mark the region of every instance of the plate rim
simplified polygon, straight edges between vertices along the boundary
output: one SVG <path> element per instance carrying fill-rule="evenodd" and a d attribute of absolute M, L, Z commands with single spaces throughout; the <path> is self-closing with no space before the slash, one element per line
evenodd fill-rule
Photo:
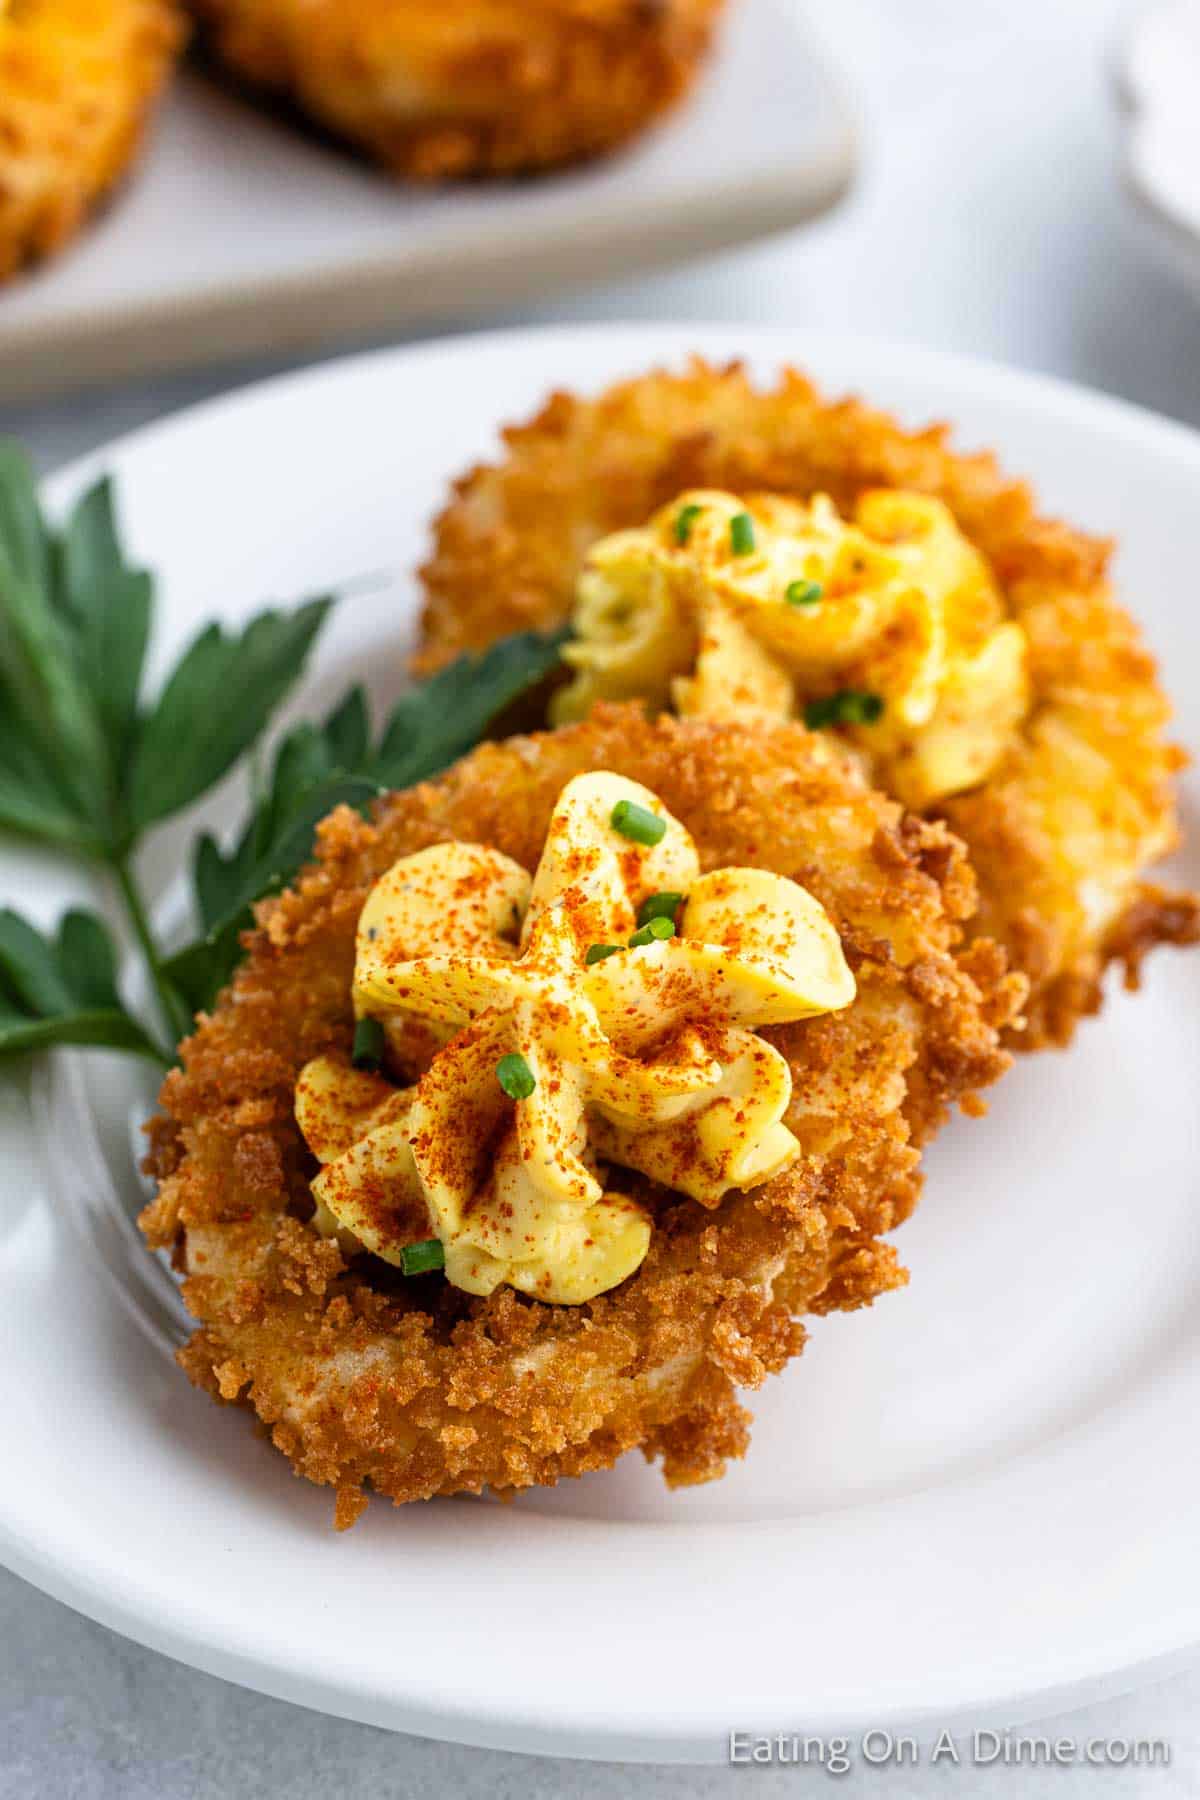
<path fill-rule="evenodd" d="M 269 403 L 278 391 L 337 385 L 349 371 L 466 355 L 490 360 L 520 341 L 629 341 L 635 366 L 652 355 L 673 361 L 684 357 L 691 337 L 711 356 L 717 339 L 736 340 L 747 355 L 818 363 L 858 352 L 869 362 L 895 361 L 909 377 L 925 371 L 962 392 L 1031 400 L 1116 433 L 1129 445 L 1130 435 L 1200 469 L 1200 433 L 1137 406 L 1057 378 L 1011 370 L 1002 363 L 875 338 L 776 325 L 684 322 L 564 325 L 483 332 L 349 356 L 276 376 L 198 403 L 124 434 L 61 467 L 43 485 L 55 506 L 103 466 L 134 450 L 149 449 L 220 415 Z M 657 1729 L 588 1717 L 516 1715 L 510 1705 L 490 1713 L 485 1701 L 437 1709 L 424 1702 L 398 1708 L 393 1696 L 343 1687 L 297 1662 L 264 1664 L 246 1653 L 188 1635 L 186 1626 L 172 1625 L 169 1608 L 150 1619 L 94 1577 L 92 1583 L 70 1557 L 15 1542 L 6 1520 L 0 1517 L 0 1559 L 33 1584 L 100 1622 L 187 1664 L 291 1701 L 397 1729 L 499 1748 L 582 1756 L 709 1761 L 714 1751 L 711 1736 L 700 1731 L 698 1718 L 661 1720 Z M 1136 1656 L 1117 1666 L 1066 1669 L 1060 1681 L 1035 1686 L 1014 1678 L 995 1705 L 1008 1717 L 1033 1717 L 1070 1700 L 1126 1691 L 1132 1685 L 1193 1661 L 1197 1639 L 1185 1645 L 1156 1643 L 1147 1632 Z M 704 1534 L 724 1527 L 690 1524 L 677 1529 Z M 964 1697 L 960 1710 L 977 1711 L 979 1698 Z M 953 1703 L 936 1710 L 937 1720 L 957 1714 Z M 894 1722 L 915 1721 L 908 1707 Z"/>
<path fill-rule="evenodd" d="M 1003 389 L 1031 401 L 1052 400 L 1065 417 L 1135 433 L 1150 447 L 1200 459 L 1200 429 L 1125 398 L 1058 375 L 1021 368 L 1002 359 L 935 347 L 887 335 L 723 318 L 644 320 L 629 318 L 467 328 L 394 344 L 348 350 L 234 385 L 146 421 L 44 471 L 39 479 L 52 507 L 59 507 L 114 456 L 133 453 L 215 419 L 223 412 L 261 404 L 285 390 L 336 385 L 348 375 L 402 362 L 477 355 L 486 359 L 533 338 L 558 344 L 573 340 L 636 341 L 655 346 L 654 356 L 681 362 L 692 352 L 682 342 L 691 334 L 709 346 L 698 353 L 705 356 L 772 353 L 803 368 L 809 362 L 859 352 L 872 359 L 905 361 L 912 373 L 957 378 L 987 400 Z M 901 421 L 909 430 L 938 419 L 936 407 L 924 418 Z M 964 449 L 957 423 L 951 420 L 953 447 Z M 719 339 L 730 340 L 721 350 L 715 347 Z"/>
<path fill-rule="evenodd" d="M 643 1718 L 635 1724 L 592 1716 L 549 1720 L 543 1712 L 494 1706 L 478 1695 L 468 1705 L 420 1700 L 398 1705 L 392 1696 L 318 1678 L 296 1662 L 266 1664 L 254 1654 L 212 1644 L 163 1619 L 153 1621 L 110 1594 L 100 1599 L 91 1583 L 60 1570 L 48 1575 L 39 1559 L 23 1554 L 0 1520 L 0 1565 L 61 1604 L 132 1642 L 202 1674 L 307 1710 L 384 1730 L 472 1748 L 578 1761 L 713 1766 L 738 1723 L 713 1728 L 695 1715 L 687 1721 L 662 1722 L 653 1730 Z M 1009 1728 L 1119 1697 L 1197 1667 L 1200 1639 L 1191 1646 L 1148 1648 L 1135 1659 L 1100 1672 L 1077 1670 L 1045 1684 L 1014 1679 L 982 1704 L 976 1696 L 900 1709 L 881 1704 L 868 1723 L 855 1715 L 805 1712 L 801 1725 L 805 1733 L 884 1731 L 963 1731 L 983 1720 Z M 794 1707 L 776 1720 L 770 1732 L 792 1728 Z M 769 1722 L 753 1721 L 748 1729 L 768 1729 Z"/>

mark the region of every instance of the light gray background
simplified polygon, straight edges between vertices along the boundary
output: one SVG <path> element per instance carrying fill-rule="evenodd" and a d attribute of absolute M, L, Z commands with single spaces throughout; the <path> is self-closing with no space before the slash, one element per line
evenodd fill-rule
<path fill-rule="evenodd" d="M 1200 425 L 1200 308 L 1154 261 L 1120 189 L 1112 89 L 1114 49 L 1131 9 L 1115 0 L 813 0 L 807 10 L 854 89 L 864 131 L 864 170 L 858 191 L 835 217 L 805 233 L 686 271 L 543 306 L 533 318 L 761 319 L 849 329 L 972 352 L 1081 380 Z M 714 1771 L 589 1766 L 458 1749 L 325 1719 L 193 1673 L 117 1638 L 0 1572 L 0 1794 L 7 1800 L 235 1800 L 447 1795 L 712 1796 L 748 1780 L 757 1795 L 810 1792 L 830 1781 L 840 1792 L 925 1797 L 936 1791 L 1032 1797 L 1068 1792 L 1165 1796 L 1200 1794 L 1200 1671 L 1040 1726 L 1073 1737 L 1166 1737 L 1173 1747 L 1168 1769 L 872 1769 L 860 1765 L 836 1783 L 819 1770 Z M 271 370 L 261 364 L 0 412 L 0 430 L 22 436 L 46 469 L 138 423 Z"/>

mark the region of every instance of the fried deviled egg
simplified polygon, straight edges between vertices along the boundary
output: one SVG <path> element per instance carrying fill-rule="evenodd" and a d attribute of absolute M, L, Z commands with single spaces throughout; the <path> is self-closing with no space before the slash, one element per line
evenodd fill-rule
<path fill-rule="evenodd" d="M 641 1448 L 674 1484 L 709 1480 L 746 1447 L 748 1417 L 737 1399 L 802 1348 L 802 1315 L 860 1307 L 905 1279 L 885 1235 L 917 1199 L 919 1150 L 957 1101 L 968 1108 L 1008 1062 L 998 1040 L 1025 992 L 993 945 L 960 946 L 975 891 L 959 845 L 944 827 L 908 816 L 799 723 L 647 720 L 641 708 L 601 706 L 585 724 L 481 747 L 436 781 L 384 800 L 369 823 L 343 808 L 322 827 L 318 859 L 289 893 L 262 905 L 247 962 L 166 1081 L 152 1143 L 159 1193 L 142 1220 L 150 1243 L 174 1250 L 198 1329 L 180 1359 L 190 1378 L 219 1398 L 252 1406 L 300 1474 L 336 1488 L 338 1523 L 353 1523 L 368 1485 L 396 1500 L 552 1483 Z"/>
<path fill-rule="evenodd" d="M 1032 984 L 1023 1045 L 1067 1042 L 1079 1017 L 1098 1008 L 1105 965 L 1120 960 L 1133 984 L 1144 954 L 1157 943 L 1195 943 L 1200 931 L 1196 897 L 1158 888 L 1146 874 L 1178 841 L 1171 779 L 1184 759 L 1165 736 L 1169 709 L 1135 623 L 1116 603 L 1106 574 L 1110 545 L 1037 515 L 1028 488 L 1001 475 L 990 457 L 954 454 L 940 428 L 912 435 L 855 402 L 827 403 L 794 371 L 771 389 L 757 388 L 742 369 L 693 364 L 683 375 L 657 374 L 620 384 L 590 401 L 557 394 L 531 424 L 505 432 L 505 459 L 464 476 L 437 524 L 419 664 L 424 669 L 511 630 L 573 621 L 575 680 L 554 700 L 556 718 L 580 717 L 598 697 L 638 698 L 695 717 L 798 717 L 839 737 L 875 781 L 913 810 L 945 819 L 965 842 L 980 883 L 980 906 L 972 930 L 999 941 Z"/>
<path fill-rule="evenodd" d="M 184 37 L 180 12 L 171 0 L 0 0 L 0 281 L 61 249 L 77 233 L 89 214 L 127 172 L 137 155 L 149 116 L 177 61 Z"/>
<path fill-rule="evenodd" d="M 426 8 L 395 0 L 192 0 L 219 57 L 249 82 L 293 100 L 316 120 L 362 148 L 399 176 L 427 180 L 532 171 L 599 155 L 637 134 L 688 91 L 704 59 L 723 0 L 468 0 Z"/>

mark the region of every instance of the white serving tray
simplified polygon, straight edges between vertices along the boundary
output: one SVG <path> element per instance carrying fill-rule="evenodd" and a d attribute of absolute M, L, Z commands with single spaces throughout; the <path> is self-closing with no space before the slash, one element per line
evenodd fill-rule
<path fill-rule="evenodd" d="M 812 48 L 793 0 L 734 0 L 714 60 L 689 103 L 630 150 L 596 165 L 532 181 L 430 190 L 397 186 L 364 163 L 188 71 L 169 101 L 141 173 L 100 222 L 65 257 L 0 293 L 0 401 L 133 374 L 488 312 L 569 286 L 607 280 L 725 248 L 800 224 L 829 207 L 844 192 L 854 169 L 854 134 L 846 106 Z"/>

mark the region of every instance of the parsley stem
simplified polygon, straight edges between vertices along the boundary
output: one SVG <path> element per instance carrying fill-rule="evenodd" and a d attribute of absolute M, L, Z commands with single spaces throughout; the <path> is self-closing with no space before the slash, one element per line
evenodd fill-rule
<path fill-rule="evenodd" d="M 128 856 L 114 856 L 112 867 L 128 918 L 145 961 L 172 1044 L 176 1045 L 191 1033 L 193 1022 L 189 1011 L 166 975 L 158 948 L 151 930 L 144 903 L 133 874 Z M 174 1063 L 176 1057 L 173 1051 L 166 1054 L 167 1063 Z"/>

